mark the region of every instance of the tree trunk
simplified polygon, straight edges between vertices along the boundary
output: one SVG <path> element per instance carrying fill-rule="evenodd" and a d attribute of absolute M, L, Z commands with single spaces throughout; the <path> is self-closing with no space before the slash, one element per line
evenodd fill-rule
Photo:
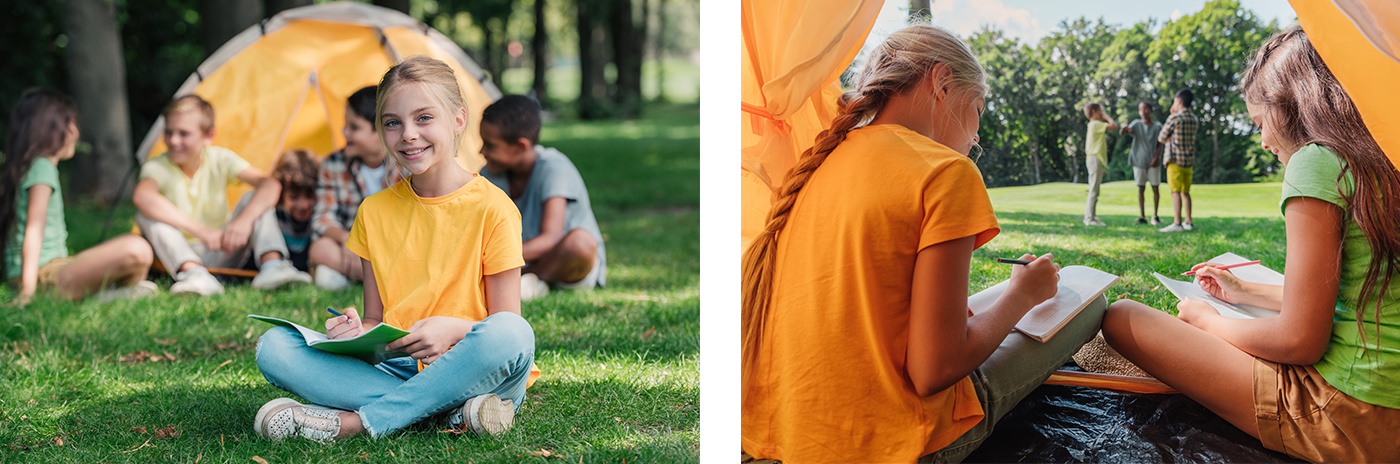
<path fill-rule="evenodd" d="M 616 83 L 617 93 L 615 97 L 616 106 L 623 118 L 636 118 L 640 112 L 641 92 L 641 65 L 645 33 L 645 21 L 639 32 L 633 16 L 631 0 L 613 0 L 609 14 L 609 21 L 612 34 L 613 58 L 616 68 Z"/>
<path fill-rule="evenodd" d="M 1212 164 L 1211 183 L 1219 183 L 1219 160 L 1221 156 L 1220 146 L 1219 142 L 1220 124 L 1216 123 L 1212 125 L 1212 141 L 1213 149 Z"/>
<path fill-rule="evenodd" d="M 373 0 L 373 4 L 375 5 L 392 9 L 399 11 L 405 14 L 410 14 L 410 0 Z"/>
<path fill-rule="evenodd" d="M 217 49 L 234 36 L 251 26 L 256 24 L 263 18 L 262 3 L 257 0 L 200 0 L 201 36 L 206 56 L 212 55 Z"/>
<path fill-rule="evenodd" d="M 911 18 L 916 18 L 921 19 L 927 17 L 931 10 L 931 4 L 930 0 L 909 0 L 909 13 Z"/>
<path fill-rule="evenodd" d="M 542 109 L 547 108 L 547 86 L 546 73 L 548 69 L 548 42 L 545 7 L 546 0 L 535 0 L 534 5 L 534 37 L 531 45 L 534 72 L 532 88 L 536 99 L 540 104 Z"/>
<path fill-rule="evenodd" d="M 657 11 L 657 17 L 658 27 L 656 36 L 655 51 L 656 80 L 657 90 L 656 102 L 667 102 L 666 93 L 665 64 L 664 60 L 666 29 L 666 0 L 658 0 Z"/>
<path fill-rule="evenodd" d="M 491 20 L 482 21 L 481 28 L 483 35 L 483 45 L 482 54 L 485 58 L 482 64 L 491 79 L 499 85 L 503 82 L 500 73 L 501 72 L 499 56 L 500 54 L 500 49 L 495 42 L 496 35 L 494 29 L 491 25 Z"/>
<path fill-rule="evenodd" d="M 133 163 L 124 65 L 120 35 L 117 26 L 114 2 L 110 0 L 67 0 L 65 7 L 64 30 L 69 39 L 66 56 L 70 90 L 76 103 L 82 140 L 91 145 L 91 151 L 79 154 L 74 168 L 71 186 L 78 195 L 98 195 L 104 202 L 116 198 L 122 179 Z"/>
<path fill-rule="evenodd" d="M 580 1 L 576 3 L 578 19 L 580 74 L 580 90 L 577 104 L 580 117 L 584 119 L 598 119 L 608 117 L 607 110 L 603 103 L 607 96 L 607 85 L 604 73 L 605 60 L 605 32 L 598 24 L 597 11 L 603 8 L 588 1 Z"/>

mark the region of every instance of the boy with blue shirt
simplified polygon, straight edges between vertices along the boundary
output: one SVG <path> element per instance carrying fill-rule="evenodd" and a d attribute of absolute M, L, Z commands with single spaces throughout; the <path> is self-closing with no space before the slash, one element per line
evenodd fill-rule
<path fill-rule="evenodd" d="M 1140 119 L 1134 120 L 1120 130 L 1120 135 L 1131 135 L 1133 140 L 1129 157 L 1129 161 L 1133 169 L 1134 179 L 1138 189 L 1138 198 L 1140 214 L 1137 224 L 1148 224 L 1145 214 L 1145 187 L 1150 183 L 1153 193 L 1154 212 L 1150 224 L 1157 227 L 1161 222 L 1158 215 L 1160 200 L 1159 188 L 1161 176 L 1160 169 L 1163 144 L 1157 141 L 1162 125 L 1152 119 L 1152 105 L 1143 101 L 1139 106 Z"/>
<path fill-rule="evenodd" d="M 481 174 L 508 194 L 521 212 L 523 256 L 527 264 L 522 271 L 522 301 L 537 297 L 547 292 L 546 281 L 558 288 L 589 288 L 606 285 L 606 257 L 603 239 L 592 211 L 586 187 L 576 168 L 568 158 L 558 150 L 537 145 L 541 124 L 539 105 L 527 97 L 511 94 L 484 109 L 480 129 L 483 142 L 481 151 L 488 164 Z"/>

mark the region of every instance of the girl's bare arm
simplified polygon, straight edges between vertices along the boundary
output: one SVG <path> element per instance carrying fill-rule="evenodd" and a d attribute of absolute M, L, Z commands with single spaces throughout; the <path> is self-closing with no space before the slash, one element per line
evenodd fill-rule
<path fill-rule="evenodd" d="M 24 238 L 21 248 L 21 290 L 17 301 L 22 304 L 26 303 L 36 290 L 38 277 L 39 257 L 41 251 L 44 231 L 46 224 L 48 204 L 51 198 L 53 188 L 47 185 L 35 185 L 30 187 Z"/>

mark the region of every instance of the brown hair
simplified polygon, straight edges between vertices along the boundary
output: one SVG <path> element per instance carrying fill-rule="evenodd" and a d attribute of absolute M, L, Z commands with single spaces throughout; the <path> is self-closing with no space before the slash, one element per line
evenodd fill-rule
<path fill-rule="evenodd" d="M 1084 109 L 1085 116 L 1090 118 L 1097 112 L 1101 111 L 1101 104 L 1094 102 L 1090 102 L 1085 105 Z"/>
<path fill-rule="evenodd" d="M 214 108 L 208 102 L 197 95 L 192 94 L 180 97 L 174 100 L 163 109 L 162 114 L 167 121 L 174 115 L 192 112 L 198 112 L 202 117 L 200 125 L 202 132 L 207 133 L 215 127 L 215 115 Z"/>
<path fill-rule="evenodd" d="M 933 71 L 936 64 L 945 64 L 951 72 L 946 83 L 960 91 L 974 91 L 984 94 L 987 90 L 984 71 L 968 46 L 946 30 L 926 24 L 916 24 L 904 28 L 892 34 L 872 52 L 859 78 L 856 88 L 843 94 L 838 102 L 839 111 L 829 128 L 818 134 L 812 147 L 802 154 L 782 185 L 776 190 L 765 228 L 744 252 L 742 263 L 742 333 L 743 341 L 742 370 L 745 383 L 753 370 L 769 309 L 778 235 L 784 228 L 797 196 L 813 173 L 836 147 L 845 140 L 848 132 L 873 120 L 883 108 L 890 97 L 910 90 Z"/>
<path fill-rule="evenodd" d="M 55 91 L 36 87 L 25 90 L 12 109 L 3 162 L 0 166 L 0 195 L 0 258 L 5 256 L 13 233 L 24 225 L 17 224 L 17 201 L 21 184 L 37 158 L 51 155 L 63 148 L 70 142 L 76 143 L 69 131 L 69 124 L 76 124 L 77 117 L 74 103 L 70 98 Z M 7 276 L 6 260 L 0 259 L 0 277 Z"/>
<path fill-rule="evenodd" d="M 407 84 L 422 84 L 442 107 L 452 113 L 467 108 L 456 77 L 451 67 L 441 61 L 425 56 L 415 55 L 392 67 L 385 73 L 377 88 L 376 108 L 374 122 L 382 143 L 397 163 L 397 152 L 391 147 L 384 135 L 383 116 L 387 96 Z M 455 133 L 453 148 L 450 152 L 455 157 L 465 131 Z"/>
<path fill-rule="evenodd" d="M 314 195 L 317 183 L 320 161 L 310 149 L 298 148 L 286 151 L 279 157 L 272 170 L 271 177 L 280 182 L 283 188 L 282 192 L 284 196 L 290 192 L 302 192 Z"/>
<path fill-rule="evenodd" d="M 1267 106 L 1269 130 L 1283 141 L 1299 146 L 1316 144 L 1331 150 L 1345 162 L 1337 181 L 1338 191 L 1345 199 L 1350 218 L 1363 232 L 1372 250 L 1372 256 L 1357 302 L 1357 325 L 1363 347 L 1365 343 L 1364 306 L 1373 298 L 1377 341 L 1379 337 L 1381 300 L 1390 284 L 1395 270 L 1400 270 L 1400 175 L 1372 136 L 1351 99 L 1340 83 L 1330 71 L 1301 28 L 1294 26 L 1271 37 L 1255 52 L 1239 86 L 1246 102 Z M 1341 188 L 1348 172 L 1353 175 L 1355 188 L 1352 195 L 1346 196 Z"/>

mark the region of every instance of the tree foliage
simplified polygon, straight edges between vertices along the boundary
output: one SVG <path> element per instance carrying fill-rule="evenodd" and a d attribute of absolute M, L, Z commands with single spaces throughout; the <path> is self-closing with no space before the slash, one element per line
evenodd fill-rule
<path fill-rule="evenodd" d="M 1153 19 L 1125 27 L 1083 18 L 1059 23 L 1057 29 L 1036 44 L 1024 44 L 991 27 L 984 28 L 966 39 L 988 72 L 989 93 L 979 132 L 982 154 L 977 160 L 988 186 L 1025 185 L 1043 182 L 1076 181 L 1084 177 L 1083 149 L 1086 119 L 1082 109 L 1086 103 L 1097 102 L 1121 125 L 1139 117 L 1137 107 L 1140 102 L 1154 103 L 1154 121 L 1164 122 L 1177 89 L 1190 88 L 1197 98 L 1192 110 L 1201 120 L 1193 182 L 1244 182 L 1275 174 L 1279 163 L 1252 141 L 1255 132 L 1236 87 L 1250 53 L 1279 28 L 1277 23 L 1264 23 L 1234 0 L 1217 0 L 1207 3 L 1201 12 L 1159 25 Z M 1108 180 L 1131 179 L 1132 171 L 1126 160 L 1132 139 L 1109 133 L 1110 164 Z"/>

